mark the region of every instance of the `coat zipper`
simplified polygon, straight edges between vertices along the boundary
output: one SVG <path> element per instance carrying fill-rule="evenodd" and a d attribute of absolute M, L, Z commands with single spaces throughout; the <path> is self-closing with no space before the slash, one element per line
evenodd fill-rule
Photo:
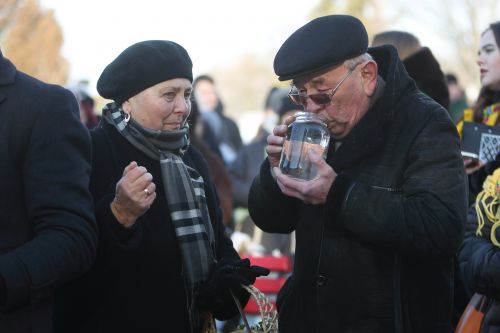
<path fill-rule="evenodd" d="M 394 312 L 395 317 L 394 322 L 395 328 L 395 332 L 400 333 L 404 333 L 403 313 L 402 306 L 401 283 L 401 258 L 398 252 L 394 252 L 394 278 L 393 282 L 394 294 Z M 393 193 L 401 193 L 403 192 L 401 188 L 397 188 L 378 186 L 372 186 L 372 188 L 387 191 Z"/>
<path fill-rule="evenodd" d="M 388 187 L 378 186 L 372 185 L 371 187 L 375 189 L 384 190 L 393 193 L 402 193 L 402 189 L 400 188 L 396 188 Z"/>
<path fill-rule="evenodd" d="M 403 321 L 401 291 L 401 264 L 400 259 L 401 259 L 399 254 L 395 252 L 394 257 L 394 281 L 393 279 L 394 297 L 395 325 L 395 332 L 400 333 L 404 333 Z"/>

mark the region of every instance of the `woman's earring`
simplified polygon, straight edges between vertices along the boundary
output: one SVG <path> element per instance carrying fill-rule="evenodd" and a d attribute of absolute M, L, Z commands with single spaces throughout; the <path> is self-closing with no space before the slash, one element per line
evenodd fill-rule
<path fill-rule="evenodd" d="M 125 113 L 125 116 L 124 120 L 127 124 L 128 123 L 131 117 L 129 113 Z"/>

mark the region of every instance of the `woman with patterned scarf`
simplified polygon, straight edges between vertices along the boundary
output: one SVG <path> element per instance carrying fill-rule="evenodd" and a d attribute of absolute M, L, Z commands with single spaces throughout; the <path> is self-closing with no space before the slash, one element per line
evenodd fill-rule
<path fill-rule="evenodd" d="M 240 286 L 253 283 L 257 276 L 268 274 L 269 270 L 256 266 L 250 266 L 248 260 L 240 260 L 231 243 L 224 233 L 217 195 L 211 182 L 206 164 L 199 152 L 190 146 L 187 119 L 190 112 L 192 87 L 192 61 L 183 46 L 170 41 L 151 40 L 137 43 L 129 47 L 105 68 L 98 81 L 97 90 L 104 97 L 114 100 L 103 109 L 103 120 L 91 134 L 93 143 L 93 167 L 90 186 L 94 198 L 96 215 L 100 228 L 100 241 L 95 265 L 84 278 L 66 287 L 59 295 L 59 306 L 56 315 L 56 332 L 180 332 L 193 333 L 214 331 L 214 318 L 222 320 L 232 317 L 238 312 L 234 296 L 244 305 L 250 296 Z"/>
<path fill-rule="evenodd" d="M 492 126 L 500 126 L 500 21 L 492 24 L 481 34 L 477 60 L 480 72 L 481 84 L 481 91 L 473 108 L 464 110 L 463 120 L 457 124 L 457 128 L 461 134 L 463 125 L 463 121 L 478 122 Z M 464 158 L 464 164 L 469 175 L 469 202 L 472 203 L 482 188 L 482 185 L 488 175 L 492 173 L 496 168 L 500 167 L 500 155 L 498 155 L 495 160 L 485 164 L 469 158 Z"/>

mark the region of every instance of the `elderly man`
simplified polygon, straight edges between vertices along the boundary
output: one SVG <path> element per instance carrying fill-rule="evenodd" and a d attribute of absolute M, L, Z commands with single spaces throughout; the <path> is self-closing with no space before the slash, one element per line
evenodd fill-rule
<path fill-rule="evenodd" d="M 419 91 L 399 60 L 396 50 L 391 45 L 368 49 L 367 31 L 359 20 L 351 16 L 333 15 L 315 19 L 293 33 L 284 43 L 275 57 L 274 68 L 280 80 L 293 79 L 290 97 L 304 107 L 305 111 L 316 113 L 326 121 L 332 138 L 326 161 L 311 152 L 309 157 L 319 170 L 316 178 L 310 181 L 299 181 L 281 173 L 278 165 L 287 126 L 277 126 L 268 138 L 267 157 L 252 185 L 249 201 L 249 210 L 254 221 L 263 231 L 279 233 L 296 232 L 296 252 L 294 272 L 279 294 L 280 332 L 414 332 L 450 332 L 453 284 L 453 265 L 454 255 L 463 238 L 463 228 L 466 216 L 466 183 L 458 136 L 446 110 Z"/>

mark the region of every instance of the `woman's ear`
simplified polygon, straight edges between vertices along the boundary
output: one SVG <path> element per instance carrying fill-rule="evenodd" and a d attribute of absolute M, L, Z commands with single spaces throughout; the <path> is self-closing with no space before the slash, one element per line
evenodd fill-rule
<path fill-rule="evenodd" d="M 126 101 L 122 103 L 122 108 L 125 113 L 130 114 L 132 110 L 131 105 L 129 101 L 130 100 L 126 100 Z"/>
<path fill-rule="evenodd" d="M 373 60 L 369 60 L 364 64 L 361 69 L 361 73 L 363 85 L 363 89 L 366 95 L 370 98 L 374 93 L 376 88 L 377 82 L 378 68 L 377 64 Z"/>

